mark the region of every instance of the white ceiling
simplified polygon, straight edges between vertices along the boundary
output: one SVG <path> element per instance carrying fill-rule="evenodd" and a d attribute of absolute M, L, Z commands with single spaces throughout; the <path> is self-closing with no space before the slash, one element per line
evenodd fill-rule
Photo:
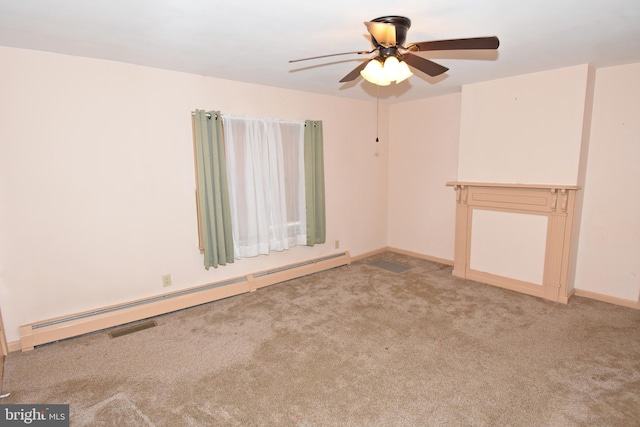
<path fill-rule="evenodd" d="M 397 0 L 327 0 L 311 2 L 300 0 L 248 0 L 242 1 L 176 0 L 0 0 L 0 45 L 105 59 L 240 81 L 374 101 L 377 94 L 383 102 L 401 102 L 459 91 L 464 84 L 585 63 L 600 67 L 640 62 L 640 0 Z M 401 15 L 412 19 L 406 42 L 497 35 L 502 43 L 498 51 L 423 52 L 419 54 L 451 68 L 446 74 L 433 79 L 418 72 L 402 84 L 379 88 L 361 79 L 343 85 L 338 81 L 366 58 L 360 55 L 340 56 L 291 64 L 287 60 L 327 54 L 371 49 L 364 22 L 386 15 Z"/>

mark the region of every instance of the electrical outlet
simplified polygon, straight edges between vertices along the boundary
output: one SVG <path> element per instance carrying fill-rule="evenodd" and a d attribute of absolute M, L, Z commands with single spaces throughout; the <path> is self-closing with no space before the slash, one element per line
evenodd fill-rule
<path fill-rule="evenodd" d="M 339 240 L 335 240 L 335 249 L 339 249 L 340 245 L 340 244 Z"/>
<path fill-rule="evenodd" d="M 162 281 L 163 287 L 167 287 L 172 285 L 172 281 L 171 274 L 167 274 L 162 276 Z"/>

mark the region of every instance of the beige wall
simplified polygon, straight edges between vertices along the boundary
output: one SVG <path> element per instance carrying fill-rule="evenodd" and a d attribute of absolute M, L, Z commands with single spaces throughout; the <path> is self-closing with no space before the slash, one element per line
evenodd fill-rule
<path fill-rule="evenodd" d="M 221 280 L 334 252 L 334 242 L 355 255 L 389 246 L 449 260 L 453 258 L 455 195 L 444 183 L 457 178 L 460 133 L 470 131 L 462 121 L 472 110 L 463 111 L 464 93 L 380 107 L 380 143 L 376 143 L 376 104 L 222 80 L 111 62 L 0 47 L 0 256 L 0 298 L 8 341 L 18 340 L 18 325 Z M 329 243 L 312 248 L 305 247 L 246 260 L 207 273 L 197 250 L 190 113 L 194 108 L 219 109 L 228 113 L 268 117 L 324 120 Z M 575 288 L 637 301 L 640 251 L 638 244 L 638 168 L 639 64 L 598 70 L 589 162 L 586 174 L 585 199 Z M 562 131 L 572 138 L 582 132 L 574 97 L 582 98 L 575 85 L 585 86 L 586 66 L 557 71 L 557 80 L 546 76 L 522 76 L 523 82 L 541 80 L 570 97 L 566 111 L 555 110 L 556 92 L 549 92 L 543 97 L 527 92 L 525 111 L 545 111 L 550 108 L 569 122 Z M 576 181 L 579 160 L 568 159 L 569 172 L 555 175 L 550 180 Z M 162 274 L 173 275 L 173 287 L 162 288 Z M 573 141 L 568 152 L 580 152 Z M 625 205 L 631 210 L 623 214 L 617 207 Z M 490 137 L 490 129 L 482 129 L 483 136 Z"/>
<path fill-rule="evenodd" d="M 458 180 L 478 182 L 577 185 L 587 84 L 589 69 L 587 65 L 576 66 L 463 86 L 458 176 Z"/>
<path fill-rule="evenodd" d="M 519 182 L 528 179 L 532 183 L 577 184 L 584 188 L 579 193 L 579 217 L 574 221 L 579 232 L 576 261 L 572 268 L 570 286 L 598 295 L 636 302 L 640 292 L 640 192 L 639 144 L 640 130 L 640 64 L 600 69 L 595 74 L 591 67 L 584 65 L 477 84 L 466 88 L 459 94 L 392 105 L 390 110 L 389 185 L 389 209 L 388 241 L 390 246 L 445 259 L 453 259 L 455 197 L 453 191 L 442 187 L 447 180 L 482 180 L 501 182 Z M 488 165 L 490 158 L 473 150 L 472 128 L 488 145 L 490 155 L 501 157 L 507 145 L 508 159 L 514 160 L 512 143 L 517 144 L 518 130 L 509 121 L 502 130 L 500 120 L 508 117 L 521 124 L 524 140 L 540 151 L 518 166 L 526 171 L 521 174 L 510 166 L 506 169 L 498 164 Z M 532 243 L 531 264 L 522 265 L 514 275 L 518 278 L 540 276 L 540 241 L 530 235 L 524 240 Z M 495 259 L 484 260 L 476 257 L 476 262 L 490 266 Z M 479 103 L 479 93 L 485 94 L 489 102 Z M 510 111 L 514 104 L 522 101 L 520 110 Z M 493 124 L 494 128 L 485 127 L 481 118 Z M 495 135 L 501 135 L 506 139 L 496 142 Z M 484 161 L 487 170 L 480 169 Z"/>
<path fill-rule="evenodd" d="M 459 147 L 458 181 L 488 183 L 578 185 L 585 167 L 580 163 L 586 160 L 586 145 L 589 114 L 584 113 L 590 110 L 590 66 L 580 65 L 463 86 L 462 96 L 461 133 Z M 475 270 L 542 286 L 548 233 L 548 218 L 520 213 L 500 213 L 474 210 L 472 221 L 470 266 Z"/>
<path fill-rule="evenodd" d="M 445 186 L 446 182 L 455 180 L 458 160 L 458 145 L 460 126 L 460 93 L 392 105 L 390 109 L 389 172 L 389 207 L 388 240 L 389 246 L 451 261 L 453 260 L 455 219 L 455 193 L 451 188 Z"/>
<path fill-rule="evenodd" d="M 579 289 L 627 300 L 638 301 L 640 288 L 640 168 L 640 64 L 597 69 L 590 144 L 584 189 L 583 211 L 579 241 L 575 286 Z"/>
<path fill-rule="evenodd" d="M 113 62 L 0 47 L 0 298 L 8 341 L 18 340 L 18 325 L 208 283 L 335 252 L 334 243 L 356 255 L 386 246 L 387 109 L 379 125 L 382 143 L 376 145 L 376 106 L 370 103 L 228 81 Z M 190 113 L 194 108 L 217 109 L 227 113 L 278 118 L 319 119 L 324 121 L 328 243 L 311 248 L 302 247 L 268 256 L 238 261 L 233 265 L 205 271 L 197 246 L 193 159 Z M 172 274 L 173 287 L 163 289 L 161 275 Z"/>

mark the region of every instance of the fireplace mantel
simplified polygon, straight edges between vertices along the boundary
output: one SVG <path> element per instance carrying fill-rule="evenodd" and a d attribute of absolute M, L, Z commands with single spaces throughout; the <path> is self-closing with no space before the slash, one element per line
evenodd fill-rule
<path fill-rule="evenodd" d="M 576 192 L 580 187 L 572 185 L 541 185 L 496 183 L 462 182 L 447 182 L 447 186 L 453 187 L 456 193 L 456 220 L 454 266 L 453 275 L 509 289 L 563 303 L 567 303 L 573 292 L 568 283 Z M 544 262 L 541 284 L 471 268 L 473 226 L 473 216 L 475 211 L 489 211 L 513 214 L 525 214 L 546 217 L 546 236 L 540 236 L 544 241 Z M 528 242 L 518 242 L 517 233 L 512 239 L 516 245 L 526 245 Z"/>

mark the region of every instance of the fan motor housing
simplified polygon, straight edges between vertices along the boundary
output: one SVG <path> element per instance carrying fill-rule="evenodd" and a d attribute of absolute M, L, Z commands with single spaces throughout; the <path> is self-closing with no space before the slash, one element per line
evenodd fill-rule
<path fill-rule="evenodd" d="M 379 49 L 379 51 L 378 58 L 382 60 L 384 63 L 384 61 L 387 57 L 394 56 L 398 58 L 399 60 L 403 56 L 399 54 L 398 49 L 399 48 L 394 47 L 390 47 L 388 48 L 383 48 Z"/>
<path fill-rule="evenodd" d="M 396 30 L 396 46 L 402 46 L 406 40 L 406 36 L 408 31 L 411 26 L 411 21 L 409 18 L 401 16 L 392 15 L 390 16 L 386 16 L 373 19 L 371 22 L 376 22 L 390 24 L 394 25 Z M 372 40 L 375 45 L 375 39 L 372 38 Z"/>

